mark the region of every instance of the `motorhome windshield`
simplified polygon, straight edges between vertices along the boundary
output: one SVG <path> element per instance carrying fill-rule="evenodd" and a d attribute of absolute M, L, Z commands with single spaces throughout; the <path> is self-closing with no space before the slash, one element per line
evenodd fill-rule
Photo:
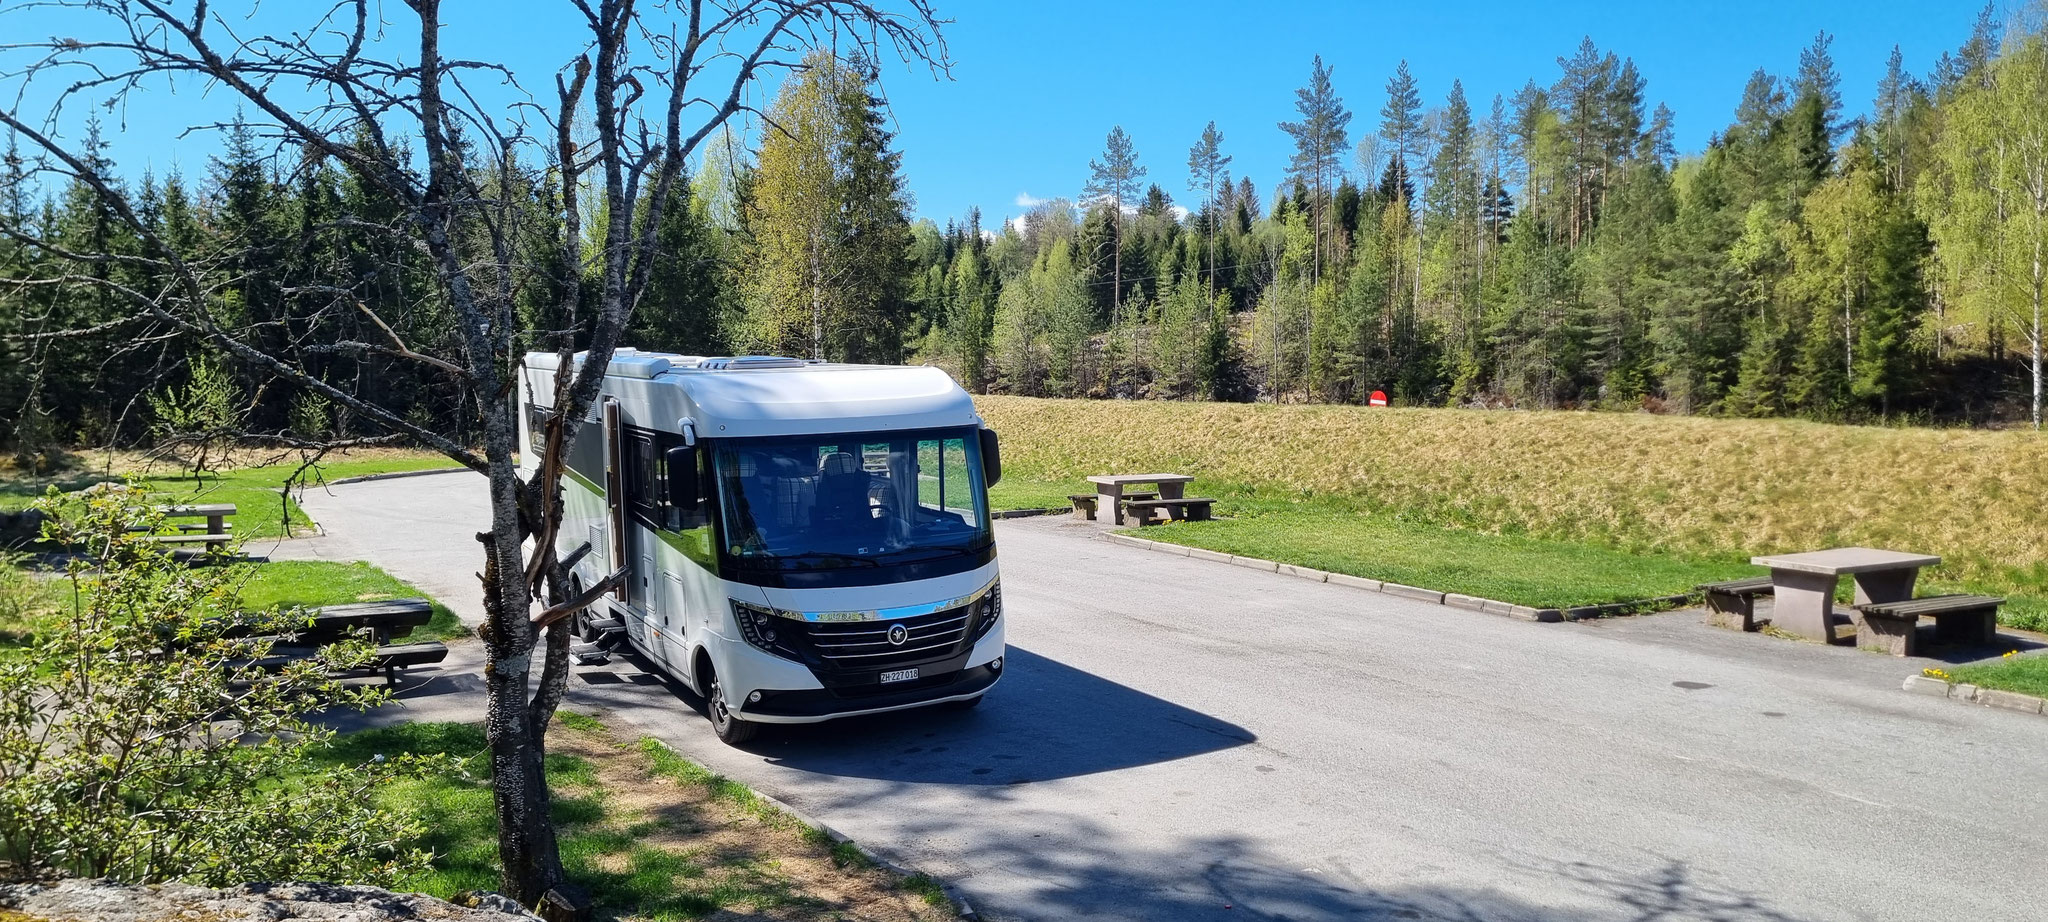
<path fill-rule="evenodd" d="M 751 440 L 721 444 L 714 451 L 727 554 L 742 566 L 793 570 L 883 566 L 979 553 L 991 540 L 977 436 L 971 429 L 934 432 L 850 434 Z"/>

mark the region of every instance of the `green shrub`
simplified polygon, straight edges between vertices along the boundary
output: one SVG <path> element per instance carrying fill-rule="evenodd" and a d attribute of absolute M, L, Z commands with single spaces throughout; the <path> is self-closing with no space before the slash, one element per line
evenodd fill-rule
<path fill-rule="evenodd" d="M 133 535 L 164 524 L 141 491 L 131 486 L 46 503 L 45 538 L 83 553 L 66 568 L 73 598 L 25 648 L 0 657 L 0 870 L 23 876 L 59 872 L 145 883 L 176 879 L 217 886 L 249 881 L 308 879 L 383 884 L 425 867 L 428 856 L 411 843 L 421 832 L 418 822 L 375 807 L 372 795 L 389 781 L 432 767 L 413 759 L 375 760 L 344 767 L 316 767 L 307 757 L 332 735 L 303 719 L 314 711 L 335 706 L 369 707 L 383 699 L 382 690 L 343 687 L 329 678 L 329 670 L 363 665 L 371 653 L 367 643 L 335 644 L 317 656 L 265 670 L 258 662 L 271 653 L 271 636 L 303 622 L 303 614 L 239 615 L 235 567 L 185 567 Z"/>

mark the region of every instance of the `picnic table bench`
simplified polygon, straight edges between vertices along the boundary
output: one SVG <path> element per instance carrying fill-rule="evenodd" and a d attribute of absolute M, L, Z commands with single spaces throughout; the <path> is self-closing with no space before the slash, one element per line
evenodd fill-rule
<path fill-rule="evenodd" d="M 446 658 L 449 649 L 440 640 L 395 644 L 391 641 L 409 635 L 413 628 L 426 625 L 432 618 L 432 603 L 420 597 L 328 606 L 314 610 L 309 623 L 277 637 L 270 655 L 256 662 L 257 667 L 275 671 L 294 661 L 314 656 L 321 646 L 360 636 L 377 645 L 367 672 L 384 674 L 387 684 L 395 684 L 397 673 L 407 667 L 437 663 Z"/>
<path fill-rule="evenodd" d="M 1127 513 L 1135 515 L 1140 526 L 1156 524 L 1166 521 L 1211 521 L 1214 499 L 1201 497 L 1184 497 L 1176 499 L 1159 499 L 1127 500 L 1122 504 Z M 1155 511 L 1163 513 L 1164 518 L 1153 515 Z"/>
<path fill-rule="evenodd" d="M 1752 632 L 1759 630 L 1763 622 L 1755 617 L 1755 601 L 1757 597 L 1773 595 L 1774 587 L 1771 576 L 1762 576 L 1745 579 L 1697 585 L 1696 589 L 1704 593 L 1707 612 L 1707 623 L 1713 626 Z"/>
<path fill-rule="evenodd" d="M 1904 601 L 1871 603 L 1859 606 L 1857 643 L 1860 648 L 1880 650 L 1898 656 L 1913 656 L 1918 654 L 1918 618 L 1928 617 L 1934 620 L 1937 640 L 1944 643 L 1965 644 L 1985 644 L 1995 640 L 1997 628 L 1996 610 L 2005 600 L 1999 597 L 1955 594 L 1924 597 Z"/>

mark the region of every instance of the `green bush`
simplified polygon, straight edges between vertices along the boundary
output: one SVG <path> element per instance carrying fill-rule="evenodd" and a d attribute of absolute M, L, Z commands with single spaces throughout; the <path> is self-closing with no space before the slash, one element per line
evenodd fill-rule
<path fill-rule="evenodd" d="M 333 644 L 317 657 L 264 667 L 273 636 L 303 622 L 303 613 L 238 614 L 235 567 L 185 567 L 134 535 L 162 527 L 162 518 L 133 486 L 47 502 L 46 539 L 82 552 L 66 569 L 73 595 L 67 610 L 27 646 L 0 657 L 0 871 L 26 877 L 57 872 L 143 883 L 177 879 L 215 886 L 251 881 L 309 879 L 381 885 L 425 867 L 428 856 L 412 843 L 422 833 L 417 821 L 377 808 L 372 796 L 386 783 L 434 766 L 405 758 L 338 767 L 316 766 L 307 758 L 332 736 L 304 716 L 334 706 L 368 707 L 383 700 L 382 690 L 344 687 L 329 678 L 330 670 L 364 665 L 371 653 L 367 643 Z"/>

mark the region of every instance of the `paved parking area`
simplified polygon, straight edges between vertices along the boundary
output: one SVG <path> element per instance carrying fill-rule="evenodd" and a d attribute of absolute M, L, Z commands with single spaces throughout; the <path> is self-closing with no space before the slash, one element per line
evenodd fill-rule
<path fill-rule="evenodd" d="M 1706 628 L 1686 613 L 1582 624 L 1533 624 L 1114 545 L 1061 518 L 1009 520 L 998 526 L 1012 667 L 981 709 L 772 729 L 744 750 L 718 745 L 686 696 L 624 659 L 573 678 L 572 707 L 607 709 L 618 724 L 665 740 L 712 768 L 790 802 L 867 844 L 953 880 L 993 917 L 1041 920 L 1406 919 L 1509 920 L 2042 919 L 2039 882 L 2047 878 L 2048 720 L 1900 693 L 1904 661 Z M 335 542 L 434 592 L 474 589 L 482 480 L 466 473 L 344 486 L 306 504 Z M 460 719 L 478 714 L 473 647 L 408 699 L 405 716 Z"/>

